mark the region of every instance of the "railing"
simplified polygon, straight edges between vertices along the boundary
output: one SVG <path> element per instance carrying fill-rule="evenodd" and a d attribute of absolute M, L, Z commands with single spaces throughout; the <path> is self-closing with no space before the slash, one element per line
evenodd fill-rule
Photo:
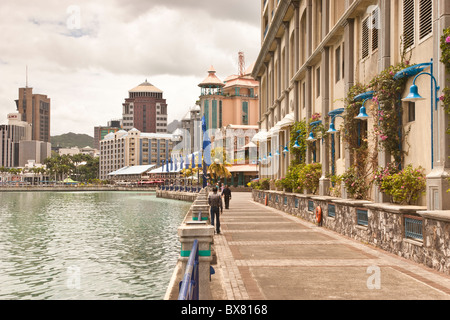
<path fill-rule="evenodd" d="M 368 211 L 366 210 L 357 209 L 357 224 L 363 226 L 368 226 Z"/>
<path fill-rule="evenodd" d="M 194 240 L 192 248 L 186 267 L 185 273 L 180 285 L 178 300 L 199 300 L 199 259 L 198 240 Z"/>
<path fill-rule="evenodd" d="M 201 189 L 200 187 L 196 187 L 178 186 L 174 186 L 162 185 L 161 187 L 160 185 L 160 190 L 165 191 L 169 191 L 186 192 L 197 193 L 201 191 Z"/>
<path fill-rule="evenodd" d="M 409 217 L 405 217 L 404 221 L 405 223 L 405 237 L 407 238 L 419 240 L 423 241 L 423 229 L 422 220 L 420 219 Z"/>

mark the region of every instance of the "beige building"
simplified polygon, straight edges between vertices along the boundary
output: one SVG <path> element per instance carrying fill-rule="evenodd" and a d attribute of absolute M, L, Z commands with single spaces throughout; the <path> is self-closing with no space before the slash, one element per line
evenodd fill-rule
<path fill-rule="evenodd" d="M 295 121 L 308 120 L 319 112 L 323 126 L 328 129 L 332 118 L 329 113 L 344 108 L 344 101 L 350 89 L 356 84 L 369 84 L 372 79 L 391 65 L 396 65 L 402 60 L 400 47 L 404 48 L 410 64 L 429 63 L 433 58 L 433 71 L 441 90 L 448 84 L 445 69 L 440 60 L 441 55 L 439 44 L 444 28 L 450 26 L 450 2 L 443 0 L 401 0 L 397 1 L 383 0 L 376 1 L 348 0 L 261 0 L 261 50 L 251 75 L 260 82 L 260 117 L 259 126 L 262 131 L 277 131 L 276 138 L 269 138 L 262 150 L 264 156 L 288 145 L 290 141 L 290 125 L 284 126 L 277 125 L 290 115 Z M 427 196 L 420 202 L 431 210 L 450 209 L 450 198 L 447 193 L 450 164 L 449 136 L 445 133 L 449 120 L 441 104 L 431 113 L 431 103 L 430 76 L 420 76 L 415 83 L 425 100 L 415 103 L 403 102 L 403 113 L 399 127 L 408 132 L 407 142 L 400 146 L 405 152 L 404 165 L 411 164 L 415 167 L 422 166 L 427 172 Z M 329 194 L 330 181 L 328 177 L 330 173 L 341 174 L 357 161 L 351 154 L 341 136 L 336 134 L 333 141 L 329 138 L 316 140 L 314 151 L 310 144 L 306 156 L 307 163 L 321 162 L 323 175 L 320 184 L 320 195 Z M 292 154 L 265 173 L 270 177 L 277 178 L 285 176 Z M 385 167 L 392 159 L 392 155 L 380 149 L 377 156 L 379 166 Z M 370 118 L 361 124 L 363 130 L 373 133 L 374 119 Z M 377 202 L 386 202 L 386 197 L 375 189 L 371 191 L 373 200 Z M 402 97 L 407 96 L 414 77 L 409 75 Z M 334 118 L 336 127 L 345 126 L 341 118 Z M 368 112 L 377 106 L 370 100 L 366 105 Z M 430 72 L 430 67 L 426 65 L 424 72 Z M 435 126 L 430 129 L 431 122 Z"/>
<path fill-rule="evenodd" d="M 99 175 L 100 179 L 107 179 L 109 173 L 116 171 L 125 167 L 129 167 L 147 165 L 152 165 L 161 166 L 164 160 L 169 159 L 173 148 L 178 143 L 177 138 L 173 134 L 143 133 L 134 128 L 129 131 L 121 130 L 117 132 L 108 134 L 100 143 Z"/>
<path fill-rule="evenodd" d="M 201 115 L 205 117 L 206 125 L 207 129 L 220 129 L 231 124 L 236 125 L 257 125 L 259 118 L 259 97 L 259 83 L 250 76 L 252 66 L 246 70 L 241 69 L 238 75 L 233 75 L 229 76 L 223 81 L 216 76 L 216 71 L 212 65 L 208 71 L 208 76 L 198 85 L 201 89 L 200 101 L 201 111 Z"/>

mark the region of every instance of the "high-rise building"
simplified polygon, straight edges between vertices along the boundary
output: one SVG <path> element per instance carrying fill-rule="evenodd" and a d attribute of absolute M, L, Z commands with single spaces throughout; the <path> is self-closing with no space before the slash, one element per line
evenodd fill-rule
<path fill-rule="evenodd" d="M 8 115 L 8 125 L 0 125 L 0 167 L 6 167 L 10 168 L 19 166 L 19 146 L 21 141 L 31 139 L 31 132 L 32 126 L 26 122 L 21 121 L 21 115 L 17 113 L 13 113 Z"/>
<path fill-rule="evenodd" d="M 38 94 L 33 94 L 33 89 L 27 86 L 24 88 L 19 88 L 19 97 L 16 101 L 17 111 L 22 115 L 22 120 L 32 125 L 32 135 L 31 140 L 50 142 L 50 128 L 51 100 L 46 95 Z"/>
<path fill-rule="evenodd" d="M 167 105 L 166 101 L 163 97 L 163 91 L 162 91 L 146 81 L 135 88 L 129 90 L 129 96 L 123 104 L 123 115 L 122 124 L 124 130 L 130 130 L 134 128 L 138 129 L 139 131 L 151 133 L 167 133 Z"/>

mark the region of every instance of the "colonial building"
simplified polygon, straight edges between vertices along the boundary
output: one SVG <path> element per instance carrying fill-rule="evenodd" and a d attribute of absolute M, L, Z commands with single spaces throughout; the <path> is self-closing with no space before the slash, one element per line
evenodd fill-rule
<path fill-rule="evenodd" d="M 216 76 L 216 71 L 212 65 L 208 71 L 208 75 L 199 85 L 201 92 L 200 98 L 201 114 L 205 117 L 207 129 L 220 129 L 231 124 L 236 125 L 256 125 L 259 119 L 258 106 L 259 83 L 250 76 L 252 66 L 246 70 L 242 67 L 239 71 L 239 75 L 232 75 L 226 78 L 223 82 Z"/>
<path fill-rule="evenodd" d="M 157 133 L 167 133 L 167 105 L 166 101 L 163 97 L 163 91 L 162 91 L 146 81 L 145 82 L 134 88 L 129 91 L 129 96 L 123 104 L 123 111 L 122 126 L 124 130 L 128 130 L 135 128 L 142 132 Z"/>
<path fill-rule="evenodd" d="M 399 99 L 401 113 L 395 126 L 400 137 L 399 149 L 402 153 L 401 164 L 424 168 L 427 175 L 427 193 L 419 202 L 430 210 L 450 209 L 450 197 L 447 192 L 450 169 L 450 139 L 446 131 L 449 122 L 441 101 L 435 106 L 435 98 L 440 96 L 444 87 L 448 86 L 448 77 L 441 59 L 440 43 L 444 28 L 450 26 L 450 6 L 448 1 L 414 0 L 391 1 L 387 0 L 372 1 L 352 0 L 261 0 L 261 49 L 253 70 L 252 75 L 260 84 L 259 128 L 266 133 L 260 148 L 262 158 L 293 145 L 291 138 L 292 123 L 285 118 L 293 117 L 295 122 L 306 121 L 311 139 L 316 141 L 307 144 L 306 163 L 318 162 L 322 165 L 319 194 L 328 195 L 331 184 L 330 175 L 342 174 L 361 160 L 362 154 L 355 154 L 344 137 L 345 130 L 354 124 L 358 131 L 358 143 L 366 143 L 377 166 L 384 167 L 394 161 L 396 152 L 393 148 L 380 147 L 388 137 L 375 130 L 380 127 L 380 105 L 376 100 L 382 92 L 361 92 L 357 95 L 350 96 L 357 85 L 363 88 L 368 87 L 376 77 L 391 66 L 403 65 L 404 69 L 392 69 L 396 80 L 403 81 L 404 89 Z M 291 151 L 277 162 L 272 162 L 270 170 L 262 170 L 267 178 L 284 178 L 293 155 Z M 360 122 L 349 122 L 347 105 L 349 97 L 360 103 L 369 116 L 361 118 Z M 414 82 L 424 100 L 412 102 L 408 99 L 400 100 L 407 96 Z M 331 127 L 341 128 L 340 132 L 329 134 L 321 138 L 314 130 L 314 125 L 321 125 L 327 130 Z M 384 194 L 373 188 L 369 197 L 376 202 L 389 201 Z M 440 89 L 435 96 L 434 82 L 428 74 L 415 78 L 421 72 L 432 73 Z M 342 197 L 349 197 L 344 187 Z"/>

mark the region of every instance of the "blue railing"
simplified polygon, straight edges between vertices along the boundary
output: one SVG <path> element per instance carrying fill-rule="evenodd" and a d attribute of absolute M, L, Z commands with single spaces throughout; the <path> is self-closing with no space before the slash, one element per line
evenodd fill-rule
<path fill-rule="evenodd" d="M 360 225 L 364 226 L 368 226 L 368 212 L 367 210 L 363 210 L 357 209 L 357 224 Z"/>
<path fill-rule="evenodd" d="M 405 237 L 407 238 L 414 239 L 423 240 L 423 229 L 422 220 L 411 218 L 405 217 L 405 221 L 404 219 L 405 225 Z"/>
<path fill-rule="evenodd" d="M 185 273 L 180 285 L 178 300 L 199 300 L 199 253 L 198 240 L 194 240 L 192 248 L 186 267 Z"/>

